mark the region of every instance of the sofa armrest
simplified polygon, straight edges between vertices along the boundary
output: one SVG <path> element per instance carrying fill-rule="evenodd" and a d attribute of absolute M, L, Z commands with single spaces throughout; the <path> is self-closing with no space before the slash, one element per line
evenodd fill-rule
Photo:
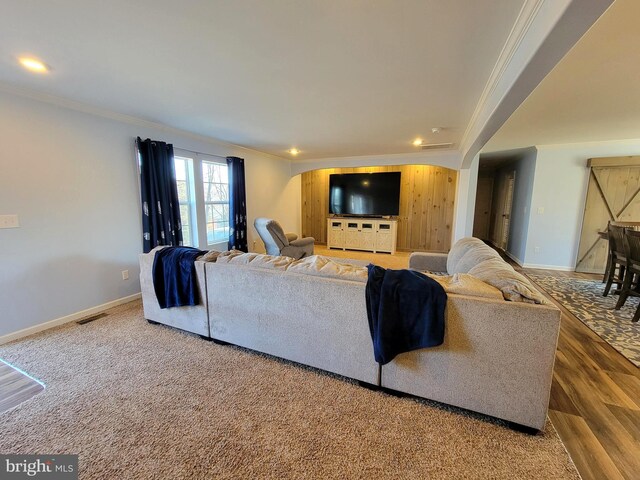
<path fill-rule="evenodd" d="M 416 270 L 438 272 L 447 272 L 447 260 L 448 254 L 440 253 L 415 252 L 410 255 L 409 262 L 409 268 Z"/>
<path fill-rule="evenodd" d="M 290 245 L 298 247 L 302 247 L 314 244 L 315 240 L 313 237 L 303 237 L 305 238 L 298 239 L 291 242 L 290 241 Z"/>
<path fill-rule="evenodd" d="M 285 233 L 286 237 L 289 242 L 295 241 L 298 237 L 298 235 L 294 233 Z"/>

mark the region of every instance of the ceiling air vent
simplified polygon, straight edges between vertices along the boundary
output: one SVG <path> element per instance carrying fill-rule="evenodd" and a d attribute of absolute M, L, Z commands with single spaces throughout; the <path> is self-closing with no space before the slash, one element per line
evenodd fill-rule
<path fill-rule="evenodd" d="M 422 150 L 443 149 L 453 147 L 453 143 L 433 143 L 429 144 L 422 144 L 421 147 Z"/>

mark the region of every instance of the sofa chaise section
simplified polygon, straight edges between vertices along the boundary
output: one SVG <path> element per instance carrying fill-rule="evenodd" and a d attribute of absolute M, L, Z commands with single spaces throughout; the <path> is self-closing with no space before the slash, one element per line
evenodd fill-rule
<path fill-rule="evenodd" d="M 445 317 L 446 331 L 444 344 L 438 347 L 403 354 L 382 368 L 381 383 L 383 387 L 442 402 L 493 416 L 539 430 L 544 427 L 547 414 L 561 314 L 559 309 L 545 301 L 541 293 L 525 278 L 513 270 L 494 250 L 479 239 L 465 238 L 456 243 L 449 254 L 429 253 L 414 253 L 410 256 L 409 267 L 415 270 L 456 274 L 475 273 L 487 282 L 500 289 L 505 297 L 520 299 L 515 301 L 449 294 Z"/>
<path fill-rule="evenodd" d="M 381 380 L 382 387 L 441 402 L 499 418 L 539 430 L 543 429 L 546 420 L 559 325 L 559 311 L 553 307 L 449 294 L 445 316 L 446 331 L 444 343 L 440 346 L 402 354 L 382 367 Z"/>

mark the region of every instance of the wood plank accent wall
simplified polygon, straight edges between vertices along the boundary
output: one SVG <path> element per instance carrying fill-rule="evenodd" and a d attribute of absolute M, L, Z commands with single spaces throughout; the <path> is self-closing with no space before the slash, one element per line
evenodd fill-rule
<path fill-rule="evenodd" d="M 398 218 L 398 226 L 397 249 L 407 251 L 423 251 L 446 252 L 450 249 L 451 243 L 457 176 L 457 171 L 446 168 L 426 165 L 392 166 L 322 169 L 303 173 L 301 177 L 302 213 L 302 235 L 315 237 L 317 243 L 326 244 L 327 239 L 326 220 L 328 216 L 329 192 L 329 175 L 335 173 L 352 173 L 401 172 L 400 210 Z"/>

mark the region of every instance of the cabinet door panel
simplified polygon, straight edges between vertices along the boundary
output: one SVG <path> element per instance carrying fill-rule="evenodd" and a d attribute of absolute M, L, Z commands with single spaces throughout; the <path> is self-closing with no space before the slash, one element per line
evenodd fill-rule
<path fill-rule="evenodd" d="M 328 223 L 327 234 L 327 244 L 328 248 L 336 247 L 339 248 L 344 248 L 344 222 L 340 220 L 329 219 L 327 223 Z"/>
<path fill-rule="evenodd" d="M 393 244 L 393 238 L 391 234 L 387 233 L 377 232 L 375 246 L 376 251 L 391 252 Z"/>

